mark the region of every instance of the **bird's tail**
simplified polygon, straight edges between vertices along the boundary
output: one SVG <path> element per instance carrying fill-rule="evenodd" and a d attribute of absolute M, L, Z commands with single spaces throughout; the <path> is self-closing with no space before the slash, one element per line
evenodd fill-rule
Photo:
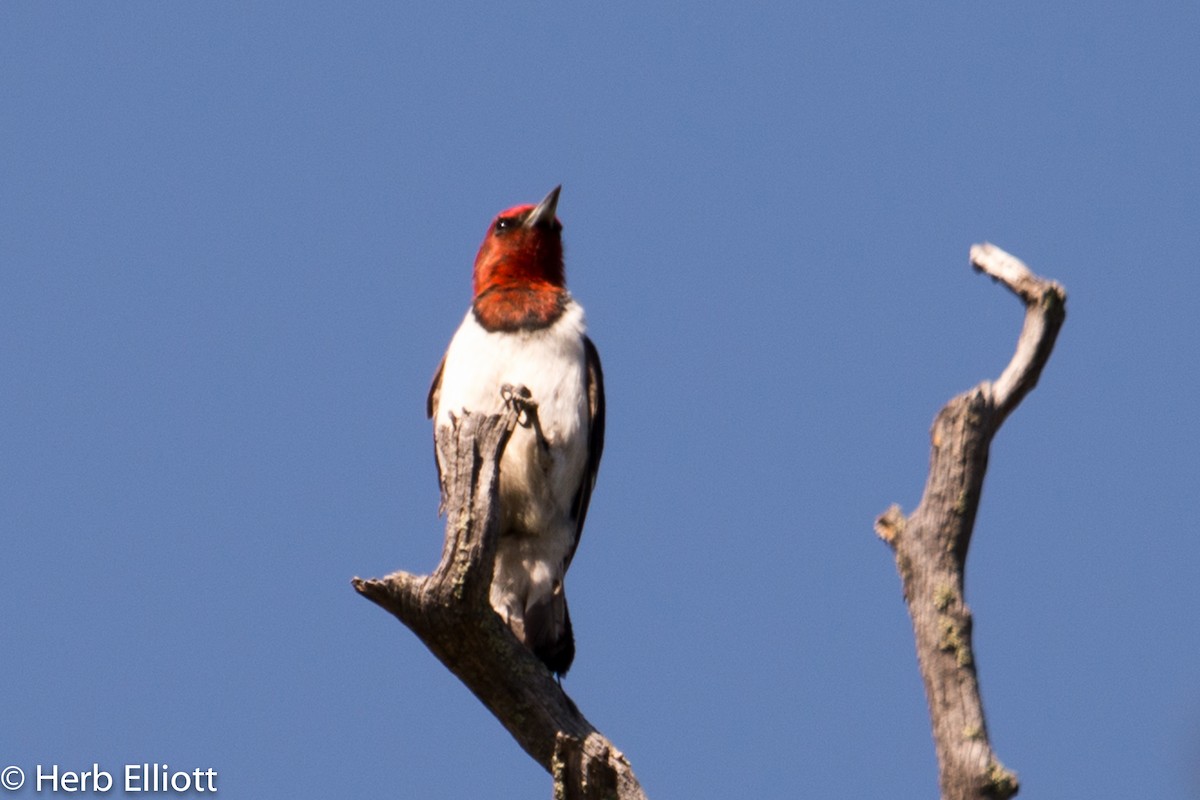
<path fill-rule="evenodd" d="M 564 588 L 562 581 L 555 581 L 553 589 L 549 594 L 539 598 L 532 598 L 526 609 L 524 624 L 525 642 L 535 655 L 554 673 L 560 677 L 567 673 L 575 657 L 575 642 Z"/>

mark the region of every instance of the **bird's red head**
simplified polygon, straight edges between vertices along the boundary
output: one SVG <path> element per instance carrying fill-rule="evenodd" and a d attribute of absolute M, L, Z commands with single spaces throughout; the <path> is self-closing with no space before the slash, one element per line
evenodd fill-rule
<path fill-rule="evenodd" d="M 513 330 L 542 327 L 551 323 L 560 315 L 566 301 L 565 276 L 561 235 L 562 226 L 555 215 L 560 187 L 556 187 L 537 205 L 520 205 L 501 212 L 493 221 L 478 252 L 474 269 L 474 311 L 481 324 L 490 330 Z"/>

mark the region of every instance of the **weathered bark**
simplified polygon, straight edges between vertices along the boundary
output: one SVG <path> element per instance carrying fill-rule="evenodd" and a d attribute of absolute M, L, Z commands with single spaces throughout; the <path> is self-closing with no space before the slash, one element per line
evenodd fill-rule
<path fill-rule="evenodd" d="M 498 534 L 496 506 L 499 459 L 517 422 L 518 412 L 511 408 L 503 416 L 464 415 L 436 431 L 435 440 L 443 467 L 443 502 L 447 519 L 442 559 L 434 574 L 420 577 L 401 571 L 380 579 L 353 579 L 354 589 L 396 616 L 484 703 L 530 756 L 553 775 L 555 800 L 646 800 L 626 758 L 584 718 L 544 665 L 515 637 L 488 603 Z"/>
<path fill-rule="evenodd" d="M 965 562 L 987 467 L 989 444 L 1003 422 L 1036 384 L 1065 318 L 1066 293 L 1059 284 L 1036 276 L 1019 260 L 990 244 L 972 246 L 971 265 L 1011 289 L 1026 305 L 1025 320 L 1012 361 L 994 383 L 986 381 L 948 402 L 933 422 L 931 463 L 924 494 L 918 507 L 907 520 L 896 505 L 877 518 L 875 531 L 893 549 L 915 635 L 918 660 L 929 702 L 943 800 L 1006 799 L 1018 793 L 1017 777 L 1002 766 L 992 750 L 987 733 L 971 639 L 972 617 L 964 599 Z"/>

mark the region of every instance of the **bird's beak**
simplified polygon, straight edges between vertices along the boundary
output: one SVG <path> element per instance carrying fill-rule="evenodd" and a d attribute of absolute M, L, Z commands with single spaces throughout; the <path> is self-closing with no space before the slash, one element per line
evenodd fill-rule
<path fill-rule="evenodd" d="M 532 228 L 544 223 L 551 223 L 555 218 L 557 202 L 562 188 L 560 184 L 550 191 L 547 195 L 529 214 L 524 223 L 524 228 Z"/>

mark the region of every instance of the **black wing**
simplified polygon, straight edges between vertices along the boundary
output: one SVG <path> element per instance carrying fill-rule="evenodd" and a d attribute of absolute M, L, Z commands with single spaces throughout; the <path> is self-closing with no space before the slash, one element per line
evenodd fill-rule
<path fill-rule="evenodd" d="M 603 449 L 605 426 L 605 400 L 602 370 L 597 350 L 591 340 L 585 336 L 584 345 L 586 364 L 586 384 L 589 414 L 588 455 L 584 474 L 573 504 L 573 514 L 576 524 L 575 540 L 564 564 L 564 571 L 568 567 L 578 546 L 594 486 Z"/>
<path fill-rule="evenodd" d="M 427 399 L 426 409 L 428 418 L 432 419 L 436 411 L 440 392 L 440 386 L 445 363 L 445 357 L 443 357 L 437 369 L 431 385 Z"/>
<path fill-rule="evenodd" d="M 433 378 L 427 399 L 426 409 L 428 418 L 432 419 L 437 409 L 443 370 L 445 365 L 445 357 L 443 357 Z M 435 463 L 437 467 L 438 481 L 440 491 L 439 516 L 444 513 L 447 499 L 445 486 L 443 479 L 441 466 L 437 451 L 435 431 L 434 449 Z"/>

